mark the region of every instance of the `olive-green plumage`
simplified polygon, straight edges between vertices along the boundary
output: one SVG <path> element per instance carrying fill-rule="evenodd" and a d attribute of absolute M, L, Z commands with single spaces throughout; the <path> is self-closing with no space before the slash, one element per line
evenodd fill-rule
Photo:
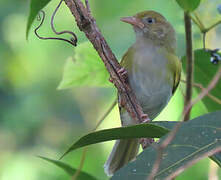
<path fill-rule="evenodd" d="M 162 110 L 167 104 L 179 84 L 181 71 L 181 62 L 175 54 L 176 48 L 176 44 L 175 31 L 169 22 L 160 14 L 154 11 L 146 11 L 139 13 L 134 16 L 123 18 L 121 20 L 132 25 L 136 35 L 136 41 L 128 50 L 122 58 L 121 65 L 127 70 L 129 82 L 135 94 L 138 101 L 142 107 L 144 113 L 148 114 L 148 115 L 152 121 Z M 107 175 L 111 175 L 120 168 L 136 157 L 139 149 L 139 139 L 131 139 L 127 140 L 117 140 L 107 161 L 104 166 Z M 135 123 L 126 110 L 120 107 L 120 113 L 122 126 L 133 125 Z"/>

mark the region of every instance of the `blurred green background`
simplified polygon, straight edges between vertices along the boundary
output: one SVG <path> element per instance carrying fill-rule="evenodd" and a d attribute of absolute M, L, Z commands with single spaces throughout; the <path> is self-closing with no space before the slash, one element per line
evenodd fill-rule
<path fill-rule="evenodd" d="M 57 87 L 62 79 L 63 67 L 66 59 L 74 54 L 74 48 L 68 44 L 58 41 L 45 41 L 37 39 L 32 29 L 27 42 L 25 38 L 25 32 L 30 2 L 25 1 L 1 0 L 0 5 L 0 180 L 36 180 L 41 179 L 52 180 L 69 179 L 65 173 L 53 165 L 38 158 L 39 155 L 54 159 L 58 159 L 71 144 L 80 137 L 93 129 L 99 119 L 112 103 L 116 96 L 116 90 L 112 88 L 83 87 L 57 91 Z M 180 57 L 185 54 L 185 48 L 183 18 L 183 13 L 174 0 L 126 0 L 95 0 L 91 1 L 92 11 L 100 28 L 115 54 L 119 59 L 134 40 L 133 29 L 128 25 L 119 21 L 120 17 L 131 15 L 143 10 L 151 9 L 161 12 L 173 25 L 177 31 L 178 48 L 177 52 Z M 108 179 L 103 171 L 103 165 L 111 149 L 113 142 L 107 142 L 102 144 L 92 145 L 89 149 L 83 170 L 91 174 L 101 180 Z M 79 31 L 71 14 L 64 3 L 55 17 L 56 26 L 57 30 L 74 30 L 77 35 L 80 43 L 86 41 L 84 34 Z M 178 120 L 183 107 L 183 91 L 180 87 L 166 109 L 159 115 L 158 120 Z M 209 160 L 205 159 L 198 163 L 178 177 L 179 180 L 190 179 L 208 179 L 209 172 L 214 168 Z M 221 17 L 215 7 L 221 2 L 217 0 L 204 0 L 198 10 L 200 16 L 205 24 L 209 25 Z M 53 0 L 45 9 L 46 13 L 46 20 L 39 33 L 46 36 L 52 35 L 49 24 L 51 15 L 59 1 Z M 207 34 L 207 46 L 214 48 L 221 47 L 221 26 Z M 117 106 L 100 128 L 106 128 L 115 127 L 120 125 Z M 66 156 L 63 160 L 77 168 L 80 161 L 82 150 L 80 149 Z M 202 48 L 202 40 L 198 28 L 194 26 L 194 48 Z M 192 118 L 206 113 L 206 108 L 199 102 L 193 109 Z M 33 27 L 37 26 L 39 22 L 35 21 Z M 221 170 L 219 174 L 221 178 Z"/>

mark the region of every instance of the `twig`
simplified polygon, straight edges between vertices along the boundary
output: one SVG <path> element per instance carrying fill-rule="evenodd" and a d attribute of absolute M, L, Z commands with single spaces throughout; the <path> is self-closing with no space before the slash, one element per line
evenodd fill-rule
<path fill-rule="evenodd" d="M 201 20 L 200 19 L 197 13 L 195 12 L 194 11 L 194 15 L 197 21 L 201 28 L 199 29 L 205 29 L 205 27 Z"/>
<path fill-rule="evenodd" d="M 206 33 L 203 33 L 203 49 L 206 50 Z"/>
<path fill-rule="evenodd" d="M 216 27 L 217 25 L 221 24 L 221 19 L 216 22 L 208 27 L 206 28 L 203 23 L 200 19 L 197 13 L 196 12 L 192 13 L 194 14 L 195 18 L 194 17 L 190 15 L 191 18 L 196 25 L 197 25 L 201 32 L 202 33 L 206 34 L 208 32 L 212 29 Z"/>
<path fill-rule="evenodd" d="M 205 28 L 205 32 L 207 32 L 214 28 L 218 25 L 221 24 L 221 20 L 218 21 L 207 28 Z"/>
<path fill-rule="evenodd" d="M 97 26 L 95 20 L 87 9 L 89 9 L 89 5 L 88 2 L 86 3 L 88 8 L 86 8 L 80 0 L 65 0 L 65 2 L 68 7 L 74 16 L 78 26 L 80 30 L 84 32 L 86 36 L 91 42 L 101 58 L 110 74 L 111 79 L 112 79 L 114 84 L 118 90 L 119 95 L 125 104 L 122 105 L 129 113 L 136 123 L 141 123 L 145 120 L 142 119 L 142 114 L 144 114 L 141 107 L 137 101 L 135 95 L 130 87 L 128 82 L 124 81 L 126 80 L 117 72 L 121 69 L 121 67 L 117 60 L 115 56 L 112 52 L 106 41 Z"/>
<path fill-rule="evenodd" d="M 191 15 L 190 16 L 191 20 L 197 25 L 201 32 L 203 29 L 203 28 L 199 22 Z"/>
<path fill-rule="evenodd" d="M 212 150 L 207 152 L 196 158 L 188 162 L 188 163 L 174 171 L 171 175 L 170 175 L 164 180 L 170 180 L 172 179 L 181 173 L 187 168 L 191 166 L 200 160 L 206 157 L 211 156 L 217 153 L 221 152 L 221 146 L 218 146 L 218 147 Z"/>
<path fill-rule="evenodd" d="M 86 158 L 86 154 L 88 149 L 88 147 L 84 147 L 81 158 L 80 164 L 76 172 L 72 177 L 72 180 L 76 180 L 80 173 L 82 169 Z M 116 99 L 105 113 L 100 119 L 92 131 L 95 131 L 106 118 L 110 113 L 116 105 L 117 104 L 117 100 Z"/>
<path fill-rule="evenodd" d="M 209 92 L 215 87 L 219 80 L 221 76 L 221 66 L 220 66 L 215 75 L 209 84 L 208 87 L 203 90 L 198 96 L 198 97 L 193 100 L 194 101 L 189 102 L 189 104 L 185 107 L 183 113 L 183 117 L 191 108 L 191 107 L 207 95 L 208 95 Z"/>
<path fill-rule="evenodd" d="M 214 96 L 210 93 L 208 93 L 207 96 L 212 100 L 218 104 L 220 104 L 221 106 L 221 99 L 218 98 Z M 197 83 L 193 83 L 193 86 L 199 88 L 203 91 L 205 89 L 202 84 Z M 186 83 L 186 81 L 185 80 L 181 80 L 181 82 Z"/>
<path fill-rule="evenodd" d="M 192 96 L 192 89 L 193 77 L 194 61 L 194 57 L 192 43 L 192 31 L 191 18 L 190 18 L 188 13 L 186 12 L 184 12 L 185 29 L 186 37 L 186 73 L 187 82 L 186 89 L 186 93 L 184 105 L 184 109 L 191 100 Z M 191 107 L 188 112 L 185 114 L 184 121 L 188 121 L 190 117 L 190 115 Z"/>
<path fill-rule="evenodd" d="M 77 180 L 77 178 L 79 175 L 83 167 L 86 156 L 86 153 L 88 149 L 88 147 L 85 147 L 83 150 L 82 156 L 79 167 L 78 168 L 76 172 L 72 177 L 72 180 Z"/>

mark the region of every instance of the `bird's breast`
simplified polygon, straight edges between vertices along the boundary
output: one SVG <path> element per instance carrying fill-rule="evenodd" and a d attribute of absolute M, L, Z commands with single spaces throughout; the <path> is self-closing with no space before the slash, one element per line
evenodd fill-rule
<path fill-rule="evenodd" d="M 135 93 L 137 98 L 141 105 L 143 109 L 143 111 L 149 115 L 151 119 L 154 119 L 165 106 L 168 102 L 172 94 L 172 87 L 173 77 L 172 73 L 168 72 L 168 59 L 161 53 L 157 47 L 151 46 L 146 46 L 144 47 L 138 47 L 135 51 L 133 58 L 133 63 L 131 71 L 129 74 L 129 81 L 132 88 Z"/>

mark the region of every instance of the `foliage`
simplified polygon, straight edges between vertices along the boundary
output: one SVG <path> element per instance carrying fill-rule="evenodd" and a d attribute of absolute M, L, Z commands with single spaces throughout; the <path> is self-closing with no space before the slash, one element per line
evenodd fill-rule
<path fill-rule="evenodd" d="M 221 146 L 221 131 L 219 128 L 221 125 L 221 111 L 217 111 L 217 112 L 205 115 L 202 116 L 182 124 L 173 141 L 166 148 L 163 155 L 163 159 L 158 172 L 155 178 L 158 179 L 164 179 L 179 168 L 185 165 L 191 160 L 193 160 L 197 158 L 201 155 L 218 147 Z M 151 147 L 146 149 L 138 156 L 136 161 L 129 163 L 126 167 L 122 168 L 113 176 L 112 180 L 116 180 L 120 179 L 124 180 L 130 180 L 134 179 L 139 180 L 145 180 L 151 171 L 157 155 L 156 144 L 153 144 Z M 175 123 L 167 122 L 163 122 L 168 128 L 168 124 L 173 126 Z M 162 142 L 167 137 L 163 137 L 160 142 Z M 161 122 L 157 122 L 157 124 L 162 126 Z"/>
<path fill-rule="evenodd" d="M 79 44 L 74 50 L 74 55 L 65 62 L 64 73 L 58 88 L 64 91 L 54 91 L 61 76 L 62 67 L 67 55 L 71 56 L 73 49 L 58 42 L 37 41 L 31 32 L 31 26 L 39 11 L 44 8 L 49 15 L 59 2 L 47 0 L 30 0 L 30 10 L 26 30 L 26 39 L 29 35 L 29 43 L 24 42 L 26 10 L 28 3 L 24 1 L 3 0 L 0 4 L 0 23 L 1 27 L 0 62 L 0 94 L 1 100 L 0 105 L 1 131 L 0 136 L 2 147 L 0 154 L 3 158 L 0 173 L 1 179 L 39 179 L 43 177 L 47 179 L 67 179 L 77 170 L 81 155 L 81 151 L 77 150 L 67 156 L 68 165 L 60 161 L 44 158 L 67 172 L 68 176 L 39 160 L 30 160 L 33 153 L 48 155 L 57 152 L 63 152 L 69 142 L 76 141 L 80 134 L 86 134 L 85 144 L 95 143 L 89 139 L 100 133 L 101 137 L 103 132 L 108 131 L 102 140 L 122 138 L 122 134 L 126 128 L 118 128 L 119 132 L 114 138 L 108 134 L 117 133 L 115 128 L 88 134 L 86 131 L 94 125 L 95 121 L 106 108 L 105 104 L 113 99 L 113 86 L 108 80 L 109 76 L 102 62 L 89 42 L 85 42 L 85 38 L 76 28 Z M 121 57 L 126 48 L 133 44 L 133 31 L 119 21 L 120 17 L 131 15 L 143 10 L 152 9 L 161 12 L 172 23 L 176 30 L 178 39 L 178 54 L 185 61 L 183 21 L 183 10 L 192 14 L 201 12 L 200 19 L 209 19 L 209 24 L 215 17 L 220 18 L 220 5 L 210 0 L 199 1 L 201 0 L 151 1 L 116 0 L 110 1 L 97 0 L 89 2 L 92 6 L 92 13 L 95 17 L 98 25 L 116 55 Z M 221 112 L 214 112 L 220 109 L 220 105 L 207 96 L 202 100 L 201 105 L 213 113 L 192 120 L 183 125 L 172 144 L 183 144 L 183 147 L 167 146 L 165 158 L 162 162 L 162 169 L 172 163 L 176 162 L 177 166 L 182 166 L 186 162 L 195 158 L 191 156 L 191 148 L 185 144 L 187 138 L 189 144 L 201 147 L 202 143 L 209 144 L 214 137 L 220 139 L 220 130 L 215 131 L 220 125 L 218 116 Z M 195 50 L 195 60 L 194 81 L 206 87 L 217 70 L 219 66 L 210 62 L 210 54 L 202 49 L 201 37 L 197 28 L 193 28 Z M 102 168 L 103 163 L 107 155 L 107 143 L 91 146 L 84 169 L 77 178 L 87 179 L 94 178 L 90 174 L 101 180 L 106 178 Z M 138 159 L 121 170 L 116 176 L 122 173 L 130 175 L 139 179 L 141 170 L 146 178 L 155 158 L 154 145 L 141 154 Z M 63 2 L 62 10 L 56 17 L 56 27 L 73 27 L 73 18 Z M 213 48 L 219 47 L 220 29 L 212 31 L 207 37 L 207 46 Z M 115 126 L 115 120 L 119 118 L 118 112 L 114 111 L 105 122 L 104 128 Z M 178 119 L 174 114 L 181 109 L 180 105 L 184 102 L 180 97 L 179 103 L 166 111 L 166 115 Z M 137 137 L 137 132 L 142 133 L 138 129 L 148 129 L 150 125 L 141 125 L 137 127 L 130 127 L 134 134 L 130 133 L 133 137 Z M 156 122 L 151 126 L 155 125 L 171 129 L 177 122 L 166 122 Z M 200 173 L 207 173 L 207 169 L 201 170 L 209 165 L 207 160 L 204 167 L 199 164 L 199 172 L 194 171 L 195 180 Z M 210 93 L 220 99 L 220 82 Z M 219 153 L 211 157 L 220 166 L 221 158 Z M 48 23 L 44 23 L 41 34 L 48 33 Z M 190 154 L 184 161 L 178 162 L 176 158 L 182 158 Z M 200 105 L 198 110 L 194 110 L 197 117 L 202 109 Z M 156 137 L 152 130 L 147 132 L 147 134 Z M 201 92 L 201 88 L 194 88 L 197 93 Z M 197 151 L 194 155 L 199 156 L 202 151 Z M 205 151 L 211 150 L 214 146 L 209 146 Z M 141 158 L 148 156 L 148 162 Z M 21 171 L 27 172 L 23 178 Z M 187 179 L 191 179 L 194 174 L 190 174 Z M 202 4 L 206 5 L 206 14 Z M 180 175 L 177 179 L 181 179 L 185 176 Z M 173 166 L 172 171 L 178 167 Z M 193 127 L 195 122 L 198 127 Z M 211 37 L 216 37 L 215 41 Z M 185 71 L 185 63 L 183 69 Z M 166 120 L 170 120 L 167 116 Z"/>
<path fill-rule="evenodd" d="M 210 52 L 204 50 L 204 49 L 194 50 L 195 63 L 194 64 L 194 82 L 200 84 L 204 87 L 208 87 L 207 86 L 216 73 L 219 67 L 219 64 L 214 64 L 210 62 L 211 57 Z M 221 105 L 216 102 L 209 97 L 207 96 L 202 100 L 208 111 L 209 112 L 220 110 L 221 106 Z M 221 99 L 221 93 L 220 95 L 221 89 L 221 83 L 220 79 L 216 86 L 210 93 L 211 94 L 216 97 L 220 99 Z M 183 65 L 183 69 L 185 72 L 186 68 L 186 58 L 185 55 L 182 59 Z M 195 87 L 196 91 L 200 94 L 201 90 L 199 87 Z"/>
<path fill-rule="evenodd" d="M 58 89 L 64 89 L 74 87 L 88 86 L 97 87 L 112 87 L 113 85 L 108 81 L 109 75 L 103 63 L 99 57 L 97 53 L 89 42 L 86 42 L 79 45 L 75 48 L 75 53 L 73 59 L 69 58 L 66 62 L 64 69 L 63 78 L 58 87 Z"/>
<path fill-rule="evenodd" d="M 28 39 L 28 36 L 31 26 L 39 11 L 47 5 L 51 0 L 31 0 L 30 7 L 29 15 L 27 24 L 26 35 L 26 39 Z"/>
<path fill-rule="evenodd" d="M 44 157 L 39 156 L 39 158 L 40 158 L 53 164 L 58 167 L 62 169 L 68 174 L 71 176 L 75 174 L 77 170 L 78 169 L 75 169 L 68 165 L 60 161 L 55 160 Z M 97 179 L 92 176 L 82 171 L 81 171 L 78 177 L 79 180 L 86 180 L 84 179 L 91 180 L 95 180 Z"/>
<path fill-rule="evenodd" d="M 176 1 L 180 6 L 180 7 L 184 9 L 182 10 L 189 11 L 193 11 L 199 6 L 200 2 L 200 0 L 193 0 L 195 1 L 187 0 L 176 0 Z"/>
<path fill-rule="evenodd" d="M 159 138 L 169 132 L 169 130 L 165 128 L 151 124 L 141 124 L 139 125 L 129 126 L 125 127 L 103 130 L 91 133 L 86 135 L 81 138 L 76 142 L 66 151 L 62 157 L 66 155 L 70 152 L 81 147 L 101 142 L 119 139 L 138 138 Z"/>

